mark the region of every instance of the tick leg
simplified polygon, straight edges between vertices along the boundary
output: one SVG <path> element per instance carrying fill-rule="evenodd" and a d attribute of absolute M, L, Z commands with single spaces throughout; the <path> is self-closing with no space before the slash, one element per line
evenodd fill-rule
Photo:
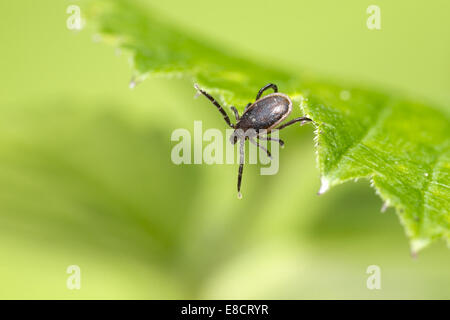
<path fill-rule="evenodd" d="M 252 102 L 248 103 L 244 109 L 244 113 L 252 103 L 250 103 Z"/>
<path fill-rule="evenodd" d="M 200 87 L 196 84 L 194 84 L 195 89 L 209 99 L 217 108 L 222 115 L 227 124 L 232 128 L 234 128 L 234 124 L 232 124 L 229 118 L 229 117 L 225 111 L 220 105 L 213 97 L 203 90 L 199 88 Z"/>
<path fill-rule="evenodd" d="M 260 140 L 273 141 L 275 141 L 279 143 L 281 147 L 284 147 L 284 141 L 280 139 L 271 137 L 269 136 L 257 136 L 256 138 Z"/>
<path fill-rule="evenodd" d="M 271 88 L 275 91 L 273 92 L 278 92 L 278 89 L 276 85 L 271 83 L 270 83 L 266 85 L 260 89 L 256 97 L 256 100 L 260 100 L 259 99 L 263 93 L 265 91 L 270 88 Z"/>
<path fill-rule="evenodd" d="M 241 199 L 242 197 L 242 195 L 240 191 L 241 187 L 242 178 L 244 162 L 245 158 L 245 139 L 242 139 L 240 142 L 240 164 L 238 174 L 238 184 L 237 182 L 238 198 Z"/>
<path fill-rule="evenodd" d="M 309 122 L 312 122 L 312 120 L 306 117 L 299 117 L 301 118 L 296 118 L 286 123 L 281 125 L 274 129 L 282 130 L 280 129 L 282 129 L 293 124 L 298 123 L 296 122 L 301 122 L 301 125 L 305 124 Z"/>
<path fill-rule="evenodd" d="M 237 123 L 240 119 L 240 118 L 239 114 L 237 110 L 234 106 L 231 106 L 230 108 L 234 113 L 234 115 Z"/>
<path fill-rule="evenodd" d="M 256 141 L 252 139 L 249 139 L 250 142 L 258 147 L 262 150 L 266 152 L 267 156 L 271 159 L 272 159 L 271 153 L 264 147 L 262 146 Z"/>

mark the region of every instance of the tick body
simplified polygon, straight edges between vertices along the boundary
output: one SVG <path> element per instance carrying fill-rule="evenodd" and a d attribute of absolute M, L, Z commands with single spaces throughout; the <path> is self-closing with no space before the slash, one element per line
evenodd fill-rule
<path fill-rule="evenodd" d="M 268 132 L 286 118 L 292 112 L 292 103 L 290 99 L 287 95 L 280 93 L 272 93 L 256 101 L 248 107 L 235 125 L 235 129 L 241 129 L 245 131 L 253 128 L 257 133 L 260 130 L 265 130 Z"/>
<path fill-rule="evenodd" d="M 237 110 L 234 106 L 230 107 L 234 114 L 236 120 L 235 124 L 231 123 L 230 119 L 225 111 L 214 98 L 195 84 L 194 86 L 198 92 L 208 98 L 217 108 L 224 118 L 225 121 L 234 131 L 229 140 L 233 145 L 240 141 L 240 162 L 237 187 L 238 193 L 238 198 L 242 197 L 240 192 L 245 154 L 245 141 L 248 140 L 267 153 L 267 155 L 271 158 L 270 152 L 255 140 L 272 140 L 277 142 L 284 147 L 284 142 L 280 139 L 276 139 L 269 136 L 272 130 L 280 130 L 297 122 L 301 125 L 313 121 L 306 117 L 296 118 L 283 124 L 279 124 L 288 117 L 292 110 L 292 101 L 288 96 L 282 93 L 278 93 L 278 87 L 274 84 L 268 84 L 259 90 L 255 102 L 248 104 L 245 108 L 244 113 L 240 116 Z M 264 92 L 269 89 L 273 89 L 274 93 L 261 97 Z"/>

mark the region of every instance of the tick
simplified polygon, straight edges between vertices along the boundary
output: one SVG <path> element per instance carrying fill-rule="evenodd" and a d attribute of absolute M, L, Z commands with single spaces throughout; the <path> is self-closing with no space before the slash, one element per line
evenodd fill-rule
<path fill-rule="evenodd" d="M 298 117 L 283 124 L 279 124 L 288 117 L 292 110 L 292 100 L 285 94 L 279 93 L 276 85 L 271 83 L 260 89 L 257 94 L 255 102 L 247 104 L 242 115 L 240 115 L 234 106 L 229 107 L 234 113 L 236 124 L 231 123 L 229 116 L 216 100 L 209 94 L 203 90 L 196 84 L 194 86 L 196 90 L 210 100 L 217 108 L 223 117 L 228 126 L 234 129 L 234 131 L 229 140 L 233 145 L 240 141 L 240 156 L 237 187 L 238 193 L 238 198 L 242 198 L 241 191 L 240 193 L 242 178 L 244 161 L 245 157 L 245 141 L 247 140 L 261 149 L 271 158 L 270 152 L 264 147 L 259 144 L 257 140 L 275 141 L 279 143 L 282 148 L 285 143 L 280 139 L 273 138 L 269 136 L 272 130 L 280 130 L 298 122 L 302 125 L 312 121 L 312 120 L 306 117 Z M 264 92 L 269 89 L 273 89 L 274 93 L 261 97 Z"/>

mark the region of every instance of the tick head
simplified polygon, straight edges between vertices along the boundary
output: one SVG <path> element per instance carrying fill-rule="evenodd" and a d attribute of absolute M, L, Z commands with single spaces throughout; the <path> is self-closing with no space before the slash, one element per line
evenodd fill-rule
<path fill-rule="evenodd" d="M 232 145 L 236 144 L 238 140 L 243 139 L 245 135 L 243 130 L 239 128 L 237 130 L 236 128 L 230 137 L 230 141 Z"/>

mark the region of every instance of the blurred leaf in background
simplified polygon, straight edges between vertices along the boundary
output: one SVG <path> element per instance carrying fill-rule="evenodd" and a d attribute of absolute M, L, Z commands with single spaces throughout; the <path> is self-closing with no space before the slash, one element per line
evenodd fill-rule
<path fill-rule="evenodd" d="M 235 199 L 235 166 L 175 166 L 170 160 L 170 135 L 175 128 L 192 128 L 194 120 L 203 120 L 205 127 L 223 127 L 222 120 L 206 101 L 193 100 L 193 90 L 186 80 L 147 80 L 130 92 L 128 85 L 130 72 L 126 56 L 115 56 L 109 48 L 93 42 L 88 32 L 75 33 L 66 29 L 68 2 L 43 1 L 4 2 L 0 6 L 7 13 L 1 23 L 2 56 L 0 67 L 2 71 L 0 133 L 0 277 L 2 298 L 348 298 L 449 298 L 450 258 L 444 243 L 434 244 L 414 261 L 392 209 L 380 215 L 381 203 L 365 181 L 341 186 L 330 193 L 317 198 L 318 172 L 315 168 L 312 129 L 290 130 L 282 133 L 289 145 L 281 152 L 280 173 L 275 176 L 259 176 L 257 166 L 250 166 L 246 173 L 247 194 L 241 202 Z M 386 14 L 383 38 L 364 29 L 366 4 L 351 0 L 344 9 L 330 0 L 324 3 L 281 1 L 275 5 L 269 2 L 231 2 L 214 4 L 221 15 L 210 15 L 201 10 L 208 2 L 166 1 L 152 4 L 182 26 L 203 32 L 208 37 L 216 37 L 250 55 L 260 51 L 260 56 L 288 66 L 300 63 L 336 75 L 382 83 L 430 98 L 443 105 L 448 105 L 448 43 L 438 40 L 446 38 L 444 10 L 435 3 L 384 4 Z M 367 290 L 367 266 L 380 265 L 382 273 L 382 290 Z M 74 264 L 81 267 L 81 290 L 68 290 L 66 268 Z M 274 28 L 261 35 L 263 18 L 270 16 Z M 285 46 L 263 46 L 265 41 L 276 36 Z M 404 25 L 418 15 L 422 18 L 415 24 Z"/>

